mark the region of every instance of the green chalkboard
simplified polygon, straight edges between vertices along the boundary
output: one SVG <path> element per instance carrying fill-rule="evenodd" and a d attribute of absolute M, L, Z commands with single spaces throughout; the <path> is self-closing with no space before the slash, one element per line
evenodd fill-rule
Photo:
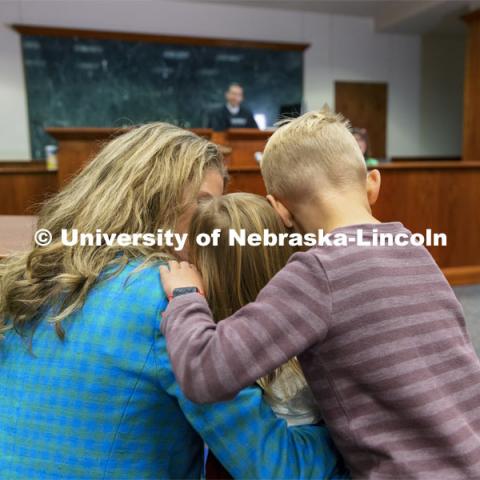
<path fill-rule="evenodd" d="M 206 126 L 209 112 L 223 103 L 223 93 L 230 82 L 240 82 L 244 87 L 247 104 L 253 112 L 265 114 L 269 126 L 277 121 L 281 105 L 301 104 L 303 89 L 303 55 L 302 51 L 173 44 L 118 40 L 22 35 L 22 46 L 28 103 L 32 156 L 37 159 L 45 157 L 44 146 L 55 142 L 43 131 L 46 126 L 125 126 L 152 121 L 166 121 L 189 128 Z"/>

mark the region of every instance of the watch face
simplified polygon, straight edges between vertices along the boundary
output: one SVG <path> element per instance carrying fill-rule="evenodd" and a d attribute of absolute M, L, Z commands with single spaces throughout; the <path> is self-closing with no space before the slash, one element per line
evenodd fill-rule
<path fill-rule="evenodd" d="M 177 296 L 190 293 L 197 293 L 198 291 L 197 287 L 183 287 L 181 288 L 175 288 L 172 293 L 174 297 Z"/>

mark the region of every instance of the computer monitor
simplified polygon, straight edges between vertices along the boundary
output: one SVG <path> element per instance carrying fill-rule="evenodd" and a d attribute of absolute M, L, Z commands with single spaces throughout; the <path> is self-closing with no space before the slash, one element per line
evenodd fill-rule
<path fill-rule="evenodd" d="M 279 120 L 281 120 L 287 118 L 295 118 L 301 115 L 301 104 L 299 103 L 297 104 L 281 105 L 280 107 L 279 116 Z"/>

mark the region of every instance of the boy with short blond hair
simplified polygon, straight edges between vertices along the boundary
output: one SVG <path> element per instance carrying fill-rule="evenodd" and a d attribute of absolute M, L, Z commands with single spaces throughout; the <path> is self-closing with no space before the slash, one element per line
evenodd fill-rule
<path fill-rule="evenodd" d="M 362 185 L 367 174 L 366 164 L 355 139 L 349 130 L 347 122 L 339 115 L 327 110 L 310 112 L 298 118 L 280 123 L 280 128 L 272 136 L 265 149 L 261 166 L 262 175 L 268 192 L 278 198 L 293 200 L 297 203 L 303 200 L 305 196 L 315 194 L 315 190 L 320 182 L 323 188 L 338 188 Z"/>
<path fill-rule="evenodd" d="M 295 255 L 261 292 L 255 301 L 218 324 L 213 323 L 208 305 L 200 294 L 202 283 L 198 273 L 188 264 L 170 263 L 170 270 L 161 266 L 163 286 L 172 299 L 161 324 L 178 381 L 188 397 L 197 402 L 213 402 L 233 397 L 238 391 L 297 355 L 326 422 L 354 477 L 380 479 L 453 479 L 480 478 L 480 364 L 466 331 L 462 309 L 448 283 L 426 249 L 409 243 L 405 246 L 366 246 L 355 243 L 357 230 L 361 228 L 364 239 L 373 238 L 374 232 L 411 235 L 400 223 L 381 223 L 372 216 L 370 207 L 378 198 L 381 174 L 376 170 L 367 173 L 360 150 L 344 121 L 333 113 L 325 110 L 307 114 L 284 125 L 273 134 L 265 149 L 262 170 L 270 201 L 286 225 L 302 232 L 315 232 L 319 229 L 349 237 L 348 245 L 315 247 Z"/>

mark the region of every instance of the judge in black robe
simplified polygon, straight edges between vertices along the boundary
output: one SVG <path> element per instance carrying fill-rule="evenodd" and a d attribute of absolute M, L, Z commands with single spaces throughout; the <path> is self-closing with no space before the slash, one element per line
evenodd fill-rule
<path fill-rule="evenodd" d="M 232 128 L 253 128 L 257 130 L 258 126 L 251 111 L 247 108 L 241 105 L 243 101 L 243 90 L 242 86 L 236 83 L 232 83 L 229 87 L 225 94 L 226 102 L 222 107 L 211 112 L 209 119 L 209 127 L 217 131 L 223 131 Z"/>

